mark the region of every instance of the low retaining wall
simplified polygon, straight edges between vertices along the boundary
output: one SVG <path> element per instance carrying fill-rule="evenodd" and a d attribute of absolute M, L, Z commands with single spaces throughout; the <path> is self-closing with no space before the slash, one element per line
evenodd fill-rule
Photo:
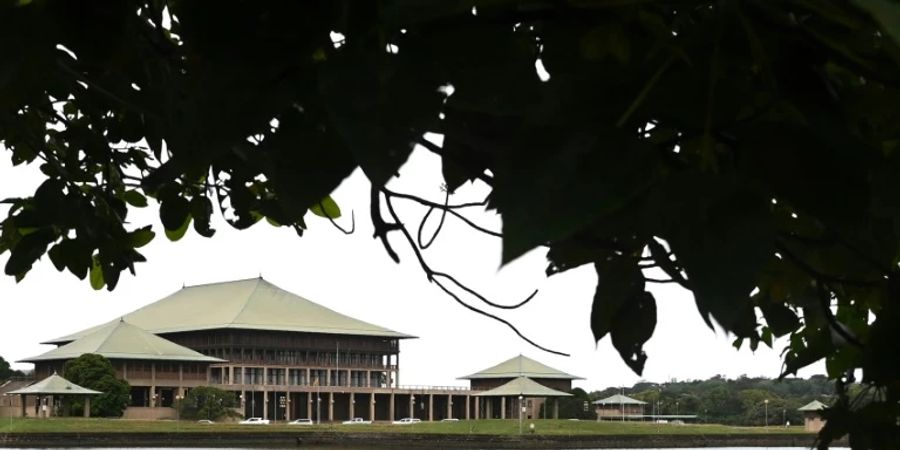
<path fill-rule="evenodd" d="M 209 433 L 181 432 L 177 433 L 22 433 L 0 434 L 0 447 L 220 447 L 261 446 L 272 447 L 335 446 L 365 448 L 378 447 L 433 448 L 537 449 L 614 448 L 671 448 L 706 447 L 811 447 L 814 435 L 769 434 L 675 435 L 572 435 L 561 436 L 543 435 L 509 436 L 447 434 L 313 432 L 237 432 Z M 844 446 L 848 445 L 843 441 L 834 444 Z"/>

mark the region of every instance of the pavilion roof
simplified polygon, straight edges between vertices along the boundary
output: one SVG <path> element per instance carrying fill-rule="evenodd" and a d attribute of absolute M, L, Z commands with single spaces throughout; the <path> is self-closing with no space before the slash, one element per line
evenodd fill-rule
<path fill-rule="evenodd" d="M 532 378 L 541 378 L 564 379 L 574 380 L 583 378 L 563 372 L 520 354 L 499 364 L 475 373 L 459 378 L 460 379 L 466 379 L 515 378 L 522 376 Z"/>
<path fill-rule="evenodd" d="M 25 359 L 19 362 L 32 362 L 52 360 L 64 360 L 73 359 L 85 354 L 93 353 L 101 355 L 109 359 L 129 359 L 175 361 L 208 362 L 212 363 L 225 361 L 224 360 L 207 356 L 143 330 L 121 319 L 95 328 L 90 332 L 72 342 L 61 346 L 38 356 Z"/>
<path fill-rule="evenodd" d="M 496 388 L 490 390 L 477 393 L 476 396 L 511 396 L 538 397 L 554 397 L 571 396 L 572 394 L 552 389 L 540 384 L 529 378 L 524 377 L 518 377 Z"/>
<path fill-rule="evenodd" d="M 23 388 L 11 391 L 6 394 L 44 395 L 94 395 L 103 394 L 101 392 L 85 388 L 75 384 L 55 373 L 54 374 L 42 380 Z"/>
<path fill-rule="evenodd" d="M 261 278 L 240 280 L 185 287 L 164 298 L 125 315 L 124 320 L 152 333 L 159 334 L 225 328 L 373 336 L 395 338 L 410 338 L 414 337 L 344 315 L 280 288 Z M 69 342 L 84 336 L 103 325 L 54 339 L 44 343 L 55 344 Z"/>
<path fill-rule="evenodd" d="M 629 405 L 643 405 L 647 403 L 624 395 L 616 394 L 609 397 L 599 400 L 593 402 L 593 404 L 606 405 L 620 405 L 624 404 Z"/>
<path fill-rule="evenodd" d="M 798 411 L 820 411 L 829 407 L 827 405 L 817 400 L 813 400 L 813 401 L 799 408 L 798 407 Z"/>

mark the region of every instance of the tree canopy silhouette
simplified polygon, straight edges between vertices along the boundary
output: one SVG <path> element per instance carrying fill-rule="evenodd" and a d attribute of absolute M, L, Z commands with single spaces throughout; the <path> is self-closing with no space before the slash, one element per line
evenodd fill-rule
<path fill-rule="evenodd" d="M 218 209 L 236 229 L 264 220 L 303 232 L 308 211 L 333 221 L 341 210 L 328 195 L 358 166 L 371 181 L 371 221 L 391 258 L 396 237 L 413 248 L 428 278 L 448 293 L 462 282 L 427 265 L 418 242 L 392 207 L 396 200 L 415 200 L 446 217 L 465 219 L 464 208 L 484 207 L 501 214 L 504 263 L 539 245 L 549 247 L 549 275 L 589 263 L 599 275 L 590 324 L 597 340 L 608 335 L 626 363 L 639 374 L 647 357 L 642 348 L 656 325 L 656 305 L 645 284 L 672 281 L 692 291 L 700 314 L 754 347 L 790 335 L 784 358 L 786 375 L 823 357 L 841 396 L 831 411 L 822 442 L 855 429 L 853 446 L 881 446 L 898 434 L 900 254 L 900 5 L 889 0 L 683 1 L 395 1 L 244 2 L 128 1 L 89 4 L 44 0 L 0 1 L 0 138 L 15 164 L 38 162 L 46 180 L 31 197 L 10 199 L 0 238 L 0 253 L 10 252 L 4 272 L 21 280 L 41 255 L 98 288 L 114 289 L 121 272 L 145 260 L 138 250 L 156 236 L 148 224 L 129 225 L 129 209 L 156 199 L 167 238 L 177 240 L 190 228 L 211 237 L 210 216 Z M 448 196 L 444 205 L 384 187 L 418 143 L 441 157 Z M 492 189 L 483 203 L 454 205 L 450 193 L 473 179 Z M 857 368 L 869 389 L 867 401 L 855 403 L 845 394 Z M 442 146 L 423 139 L 426 131 L 444 135 Z M 649 268 L 667 277 L 647 276 Z"/>

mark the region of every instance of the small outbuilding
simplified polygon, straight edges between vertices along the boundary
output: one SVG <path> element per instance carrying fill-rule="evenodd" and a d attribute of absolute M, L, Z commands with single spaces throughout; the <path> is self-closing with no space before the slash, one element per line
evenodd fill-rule
<path fill-rule="evenodd" d="M 517 411 L 525 414 L 528 410 L 528 406 L 532 399 L 541 399 L 554 398 L 554 406 L 553 417 L 558 419 L 558 398 L 571 396 L 571 394 L 553 389 L 538 383 L 527 377 L 521 376 L 493 389 L 478 393 L 474 396 L 488 398 L 499 398 L 501 419 L 518 417 Z M 487 403 L 489 410 L 492 403 Z M 510 409 L 507 405 L 514 406 Z"/>
<path fill-rule="evenodd" d="M 54 411 L 54 400 L 56 397 L 69 396 L 85 396 L 84 417 L 90 417 L 90 402 L 91 396 L 103 394 L 101 392 L 85 388 L 73 383 L 55 373 L 50 376 L 40 381 L 20 389 L 8 392 L 7 395 L 20 395 L 22 399 L 21 403 L 22 407 L 22 417 L 26 417 L 25 405 L 27 404 L 26 399 L 28 395 L 37 396 L 37 401 L 35 406 L 39 410 L 35 413 L 39 417 L 49 417 L 53 415 Z"/>
<path fill-rule="evenodd" d="M 822 416 L 822 412 L 829 407 L 818 400 L 813 400 L 813 401 L 797 409 L 804 413 L 804 425 L 805 431 L 812 432 L 818 432 L 823 428 L 825 421 Z"/>
<path fill-rule="evenodd" d="M 644 417 L 645 402 L 619 394 L 618 394 L 599 400 L 593 402 L 598 421 L 603 420 L 642 420 Z"/>

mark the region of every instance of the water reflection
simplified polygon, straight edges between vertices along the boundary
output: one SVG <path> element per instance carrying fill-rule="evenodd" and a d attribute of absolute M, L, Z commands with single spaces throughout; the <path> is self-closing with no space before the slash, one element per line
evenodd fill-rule
<path fill-rule="evenodd" d="M 295 448 L 306 450 L 367 450 L 378 447 L 368 446 L 347 446 L 339 445 L 317 446 L 292 446 L 287 445 L 283 446 L 227 447 L 141 447 L 141 450 L 254 450 Z M 704 447 L 702 448 L 678 448 L 678 450 L 809 450 L 809 447 Z M 105 447 L 101 448 L 81 447 L 54 447 L 52 450 L 107 450 L 126 449 L 130 447 Z M 650 448 L 638 449 L 634 448 L 626 449 L 598 449 L 587 448 L 583 449 L 564 449 L 568 450 L 672 450 L 670 449 Z M 441 450 L 439 447 L 431 446 L 411 446 L 410 448 L 416 448 L 434 450 Z M 474 447 L 466 449 L 453 446 L 453 450 L 485 450 L 482 448 Z M 51 450 L 50 448 L 20 448 L 17 450 Z M 832 450 L 850 450 L 845 447 L 833 447 Z M 397 448 L 395 447 L 381 447 L 382 448 Z"/>

